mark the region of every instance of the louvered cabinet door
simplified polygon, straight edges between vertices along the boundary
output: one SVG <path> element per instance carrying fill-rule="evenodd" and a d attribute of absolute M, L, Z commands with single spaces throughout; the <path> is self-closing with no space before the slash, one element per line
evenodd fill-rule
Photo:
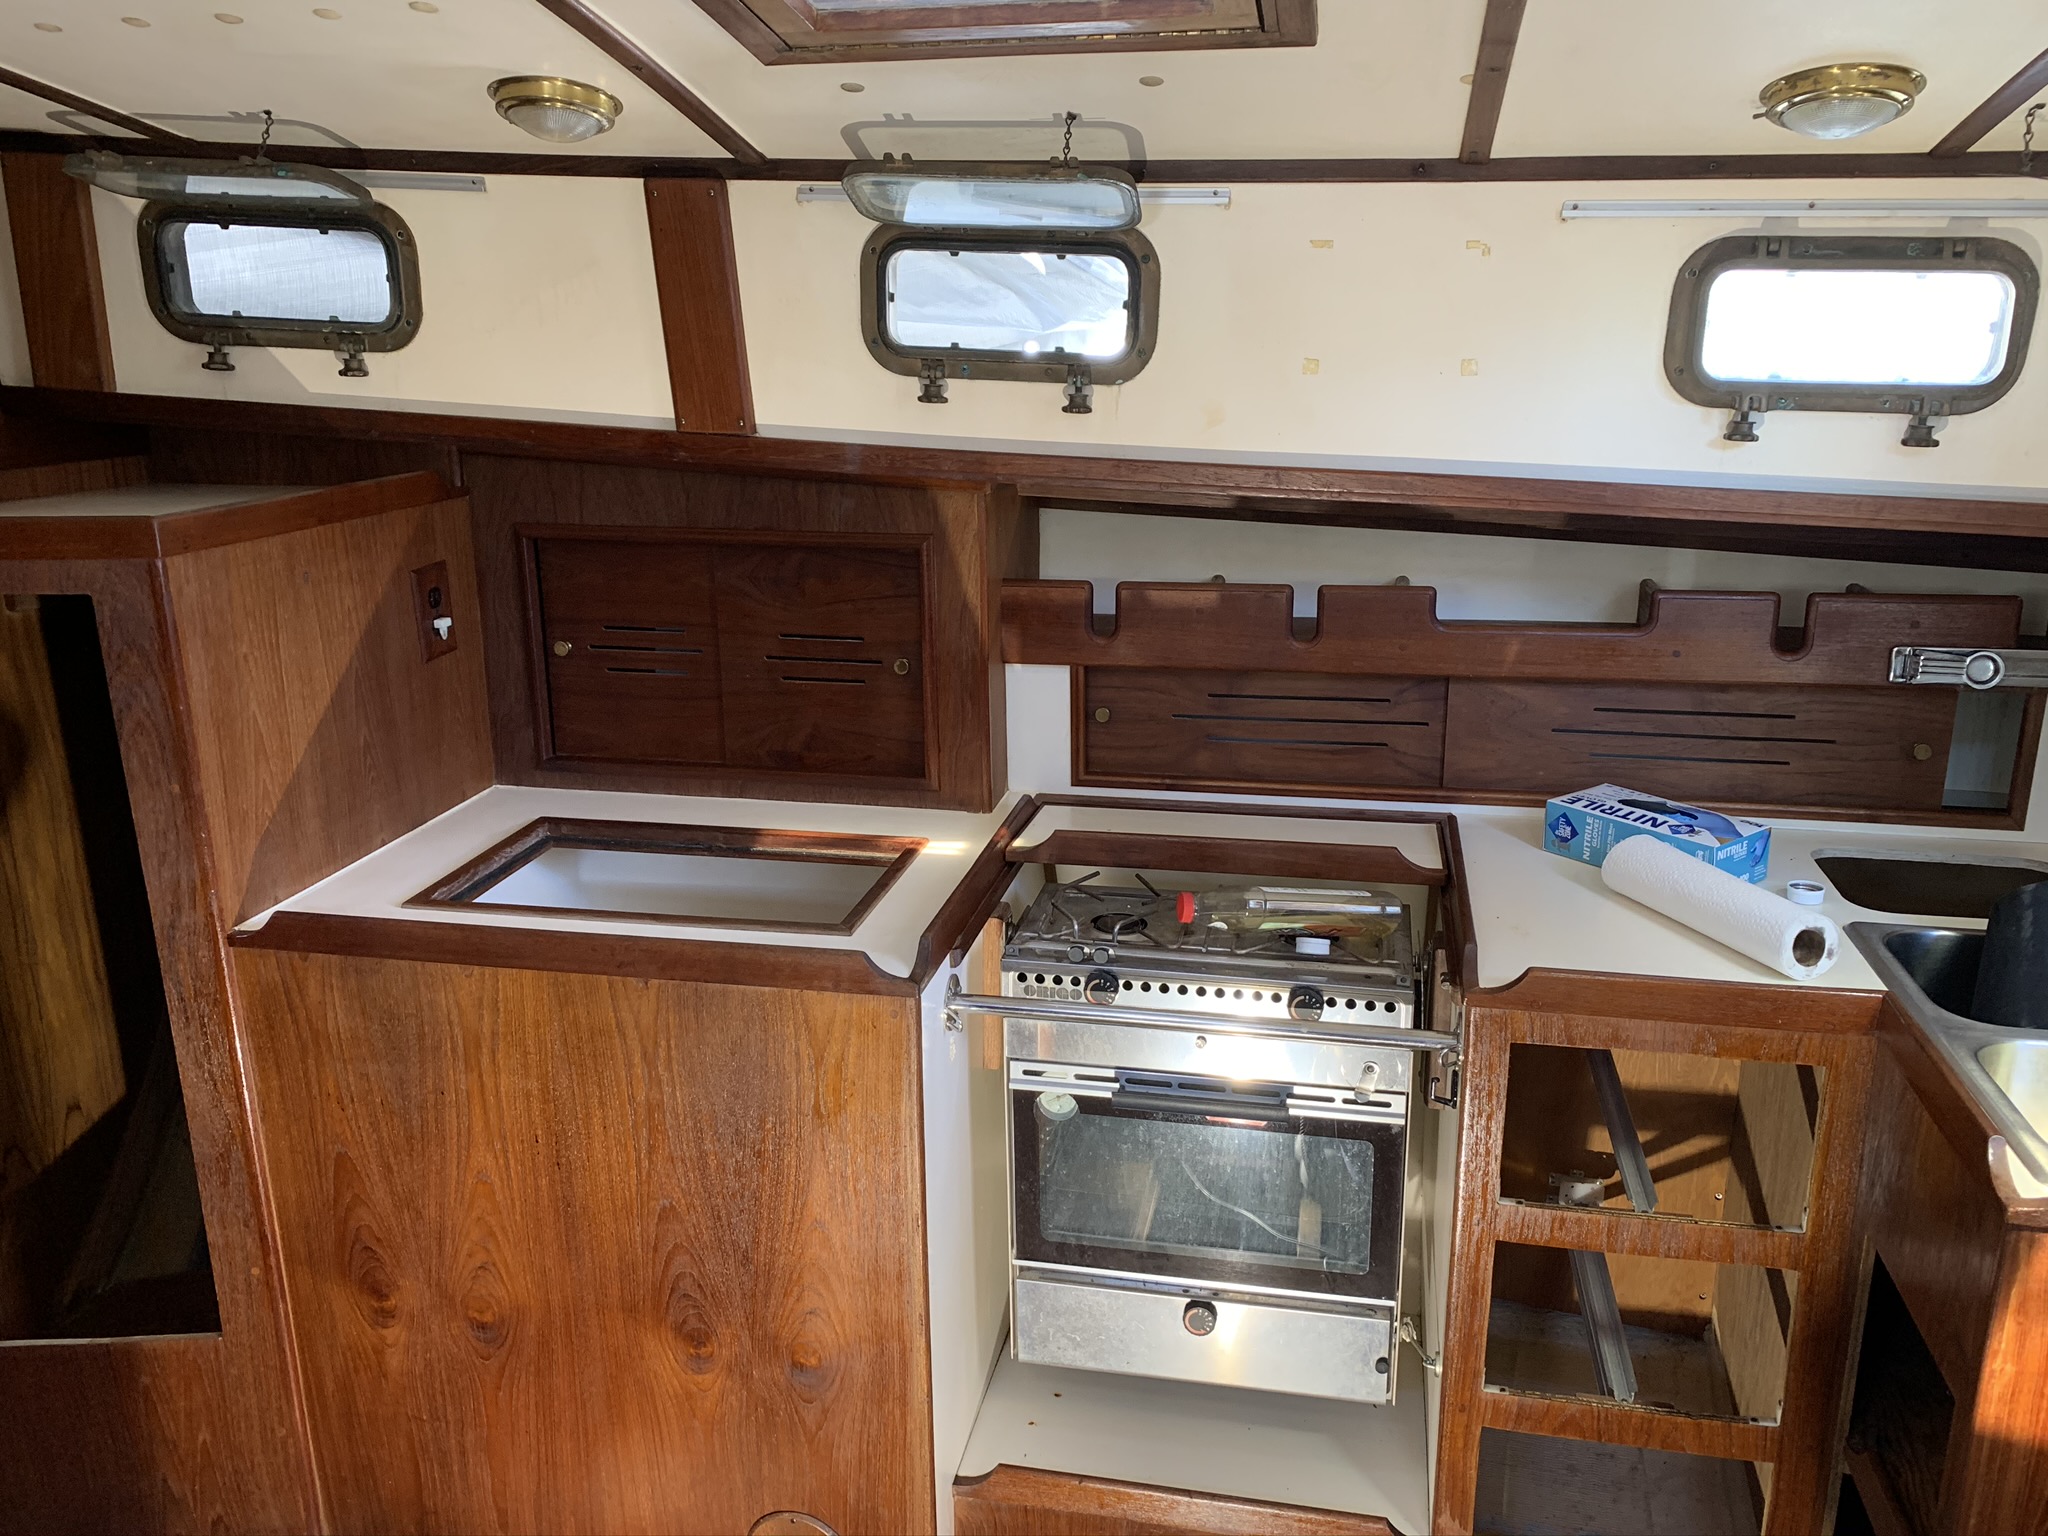
<path fill-rule="evenodd" d="M 540 616 L 540 643 L 547 690 L 546 714 L 552 758 L 714 765 L 723 759 L 718 653 L 711 594 L 711 552 L 700 543 L 544 538 L 533 543 Z"/>
<path fill-rule="evenodd" d="M 882 546 L 823 547 L 733 544 L 719 545 L 713 559 L 726 762 L 729 767 L 914 779 L 926 774 L 924 618 L 924 587 L 920 549 Z"/>

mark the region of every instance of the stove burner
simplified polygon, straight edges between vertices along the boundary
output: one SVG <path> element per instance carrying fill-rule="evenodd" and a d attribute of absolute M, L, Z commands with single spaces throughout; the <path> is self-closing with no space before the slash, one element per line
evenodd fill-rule
<path fill-rule="evenodd" d="M 1092 926 L 1099 932 L 1117 939 L 1145 932 L 1148 925 L 1147 918 L 1142 914 L 1127 912 L 1103 912 L 1092 918 Z"/>

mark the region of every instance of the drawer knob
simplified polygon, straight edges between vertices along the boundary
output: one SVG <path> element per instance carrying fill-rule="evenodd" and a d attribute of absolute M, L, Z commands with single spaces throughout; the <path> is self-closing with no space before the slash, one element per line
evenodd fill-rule
<path fill-rule="evenodd" d="M 559 640 L 553 643 L 552 648 L 554 655 L 558 657 L 565 657 L 570 654 L 573 649 L 573 644 L 565 640 Z"/>
<path fill-rule="evenodd" d="M 1111 710 L 1106 707 L 1098 707 L 1093 712 L 1093 718 L 1098 723 L 1107 723 L 1111 718 Z"/>
<path fill-rule="evenodd" d="M 907 675 L 910 669 L 910 662 L 904 658 L 899 658 L 893 664 L 892 669 L 897 676 Z"/>

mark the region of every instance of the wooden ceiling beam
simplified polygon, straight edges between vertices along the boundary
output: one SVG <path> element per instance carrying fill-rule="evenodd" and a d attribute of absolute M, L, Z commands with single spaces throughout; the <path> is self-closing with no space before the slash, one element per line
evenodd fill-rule
<path fill-rule="evenodd" d="M 2027 98 L 2048 88 L 2048 50 L 2044 50 L 1974 109 L 1932 148 L 1931 156 L 1946 158 L 1962 155 L 2020 108 Z"/>
<path fill-rule="evenodd" d="M 166 144 L 185 146 L 193 142 L 183 136 L 142 119 L 121 112 L 59 87 L 0 65 L 0 83 L 52 103 L 65 107 L 146 139 Z"/>
<path fill-rule="evenodd" d="M 1532 183 L 1582 184 L 1609 181 L 1642 181 L 1907 178 L 1955 181 L 1987 176 L 2008 177 L 2021 174 L 2017 151 L 1981 151 L 1938 159 L 1923 152 L 1797 152 L 1732 156 L 1652 155 L 1509 157 L 1472 165 L 1452 158 L 1150 160 L 1126 166 L 1140 184 L 1327 184 Z M 740 181 L 836 182 L 853 162 L 844 158 L 768 159 L 751 164 L 724 157 L 628 156 L 547 151 L 511 153 L 293 145 L 286 152 L 290 161 L 336 169 L 484 175 L 564 175 L 638 179 L 691 176 Z M 110 149 L 135 148 L 131 141 L 0 129 L 0 150 L 62 155 L 82 142 Z M 249 153 L 248 143 L 183 144 L 183 153 L 231 160 Z"/>
<path fill-rule="evenodd" d="M 702 131 L 742 165 L 763 166 L 769 158 L 670 71 L 582 0 L 537 0 L 545 8 L 629 72 Z"/>
<path fill-rule="evenodd" d="M 1487 0 L 1459 159 L 1464 163 L 1476 165 L 1489 163 L 1507 86 L 1508 78 L 1528 0 Z"/>

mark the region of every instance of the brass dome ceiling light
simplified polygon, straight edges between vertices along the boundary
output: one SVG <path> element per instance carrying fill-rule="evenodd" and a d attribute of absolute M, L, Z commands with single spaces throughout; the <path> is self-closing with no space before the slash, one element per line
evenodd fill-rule
<path fill-rule="evenodd" d="M 599 87 L 556 76 L 518 76 L 498 79 L 490 84 L 487 91 L 501 117 L 532 135 L 550 143 L 572 143 L 590 139 L 612 128 L 624 107 L 620 99 Z"/>
<path fill-rule="evenodd" d="M 1909 111 L 1926 82 L 1925 76 L 1909 66 L 1885 63 L 1844 63 L 1805 69 L 1774 80 L 1760 91 L 1761 117 L 1803 136 L 1828 140 L 1853 138 L 1888 124 Z"/>

